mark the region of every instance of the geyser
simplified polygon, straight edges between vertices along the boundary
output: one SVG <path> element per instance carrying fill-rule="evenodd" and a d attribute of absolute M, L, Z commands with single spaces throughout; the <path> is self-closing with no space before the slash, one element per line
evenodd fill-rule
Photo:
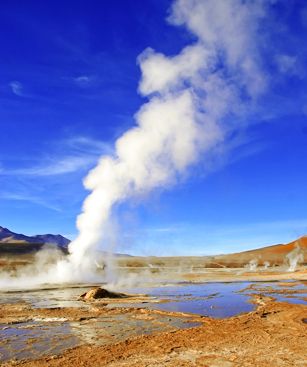
<path fill-rule="evenodd" d="M 264 90 L 265 79 L 260 67 L 257 49 L 257 39 L 258 23 L 263 14 L 263 4 L 236 0 L 225 1 L 221 0 L 179 0 L 174 3 L 169 21 L 173 24 L 186 26 L 198 39 L 192 44 L 186 47 L 176 56 L 168 57 L 149 48 L 140 55 L 138 60 L 142 73 L 139 90 L 143 96 L 149 96 L 149 102 L 145 103 L 135 116 L 136 125 L 120 137 L 115 144 L 115 156 L 102 157 L 96 167 L 89 173 L 84 182 L 86 188 L 91 192 L 84 202 L 83 211 L 78 217 L 77 224 L 79 235 L 70 245 L 70 262 L 78 267 L 83 265 L 85 257 L 89 257 L 92 251 L 104 241 L 107 225 L 113 205 L 131 197 L 146 193 L 158 187 L 165 187 L 175 183 L 178 175 L 184 173 L 190 165 L 196 162 L 200 156 L 214 152 L 237 126 L 232 123 L 227 125 L 226 119 L 234 121 L 238 114 L 242 113 L 244 103 L 248 103 Z"/>
<path fill-rule="evenodd" d="M 183 48 L 177 56 L 167 56 L 148 48 L 139 56 L 138 61 L 142 74 L 139 89 L 140 94 L 149 99 L 135 115 L 135 126 L 122 135 L 115 143 L 115 152 L 113 156 L 104 156 L 84 180 L 85 188 L 91 191 L 84 202 L 82 212 L 77 218 L 78 237 L 69 246 L 69 257 L 60 261 L 43 276 L 38 278 L 37 282 L 91 281 L 95 279 L 95 250 L 102 247 L 108 249 L 108 228 L 113 206 L 127 199 L 148 193 L 156 188 L 164 188 L 174 184 L 183 173 L 201 157 L 208 160 L 210 155 L 221 150 L 224 142 L 229 140 L 233 132 L 241 128 L 242 116 L 247 114 L 247 109 L 265 89 L 266 82 L 261 66 L 257 43 L 259 23 L 265 14 L 265 1 L 224 0 L 179 0 L 174 2 L 168 20 L 171 24 L 185 27 L 196 38 L 193 43 Z"/>

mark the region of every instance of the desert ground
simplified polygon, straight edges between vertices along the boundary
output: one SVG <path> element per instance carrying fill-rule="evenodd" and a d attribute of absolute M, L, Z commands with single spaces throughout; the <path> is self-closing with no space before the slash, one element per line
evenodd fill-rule
<path fill-rule="evenodd" d="M 7 289 L 0 292 L 0 359 L 3 366 L 207 366 L 215 367 L 248 366 L 306 366 L 307 287 L 307 270 L 305 262 L 306 242 L 304 237 L 299 244 L 299 254 L 297 241 L 289 244 L 273 246 L 243 253 L 208 257 L 170 257 L 166 258 L 118 256 L 114 258 L 113 265 L 118 281 L 117 286 L 102 284 L 82 284 L 48 285 L 34 289 L 15 290 Z M 31 263 L 33 254 L 25 254 L 20 259 L 7 254 L 2 257 L 2 269 L 9 269 L 12 273 Z M 290 269 L 293 256 L 287 257 L 288 253 L 298 255 L 294 270 Z M 105 286 L 111 293 L 99 290 Z"/>

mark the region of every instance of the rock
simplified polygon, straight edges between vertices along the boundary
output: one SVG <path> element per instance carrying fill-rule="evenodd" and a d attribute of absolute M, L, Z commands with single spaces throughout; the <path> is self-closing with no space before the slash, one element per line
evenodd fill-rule
<path fill-rule="evenodd" d="M 105 298 L 124 298 L 128 296 L 122 293 L 112 292 L 107 290 L 103 288 L 97 287 L 98 288 L 94 288 L 85 293 L 80 296 L 83 300 L 91 300 Z"/>

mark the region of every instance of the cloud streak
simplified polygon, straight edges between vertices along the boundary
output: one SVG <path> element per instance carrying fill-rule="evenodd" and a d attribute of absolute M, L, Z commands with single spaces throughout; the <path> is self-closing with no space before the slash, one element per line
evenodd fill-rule
<path fill-rule="evenodd" d="M 18 81 L 12 81 L 9 83 L 9 87 L 10 87 L 12 92 L 17 96 L 21 97 L 24 96 L 23 91 L 23 87 L 22 83 L 21 83 Z"/>
<path fill-rule="evenodd" d="M 21 201 L 30 202 L 46 208 L 57 212 L 61 212 L 62 211 L 59 207 L 48 202 L 42 198 L 37 196 L 30 195 L 26 193 L 10 192 L 1 192 L 0 195 L 0 199 L 2 200 L 6 200 Z"/>
<path fill-rule="evenodd" d="M 73 78 L 74 83 L 80 87 L 85 88 L 89 86 L 93 83 L 94 79 L 92 76 L 85 75 L 81 75 Z"/>
<path fill-rule="evenodd" d="M 277 66 L 280 72 L 284 74 L 290 74 L 299 76 L 301 74 L 300 69 L 301 69 L 298 64 L 298 60 L 296 56 L 293 56 L 284 54 L 282 55 L 278 55 L 276 56 L 276 60 Z"/>
<path fill-rule="evenodd" d="M 93 165 L 96 161 L 93 156 L 85 156 L 81 157 L 73 156 L 68 156 L 60 159 L 52 159 L 51 162 L 46 162 L 42 165 L 26 168 L 11 170 L 4 172 L 8 175 L 36 176 L 54 176 L 73 173 L 82 170 L 88 169 L 90 165 Z"/>
<path fill-rule="evenodd" d="M 65 150 L 70 151 L 69 155 L 64 156 L 60 154 L 56 153 L 50 156 L 43 155 L 38 165 L 13 169 L 5 169 L 2 164 L 0 168 L 0 175 L 15 176 L 13 175 L 22 176 L 53 176 L 69 174 L 81 171 L 88 169 L 96 163 L 99 156 L 104 153 L 107 154 L 113 151 L 108 144 L 91 138 L 80 136 L 75 136 L 56 144 L 61 151 Z"/>

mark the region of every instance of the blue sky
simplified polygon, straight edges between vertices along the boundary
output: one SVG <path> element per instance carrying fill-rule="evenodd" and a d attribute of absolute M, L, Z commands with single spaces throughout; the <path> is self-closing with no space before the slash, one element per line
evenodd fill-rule
<path fill-rule="evenodd" d="M 0 22 L 1 57 L 0 78 L 0 225 L 25 234 L 58 233 L 74 238 L 76 234 L 75 221 L 87 192 L 83 187 L 82 181 L 89 169 L 94 167 L 100 155 L 113 153 L 115 140 L 134 124 L 134 115 L 146 99 L 137 93 L 141 73 L 136 59 L 148 46 L 167 55 L 175 55 L 195 38 L 182 27 L 171 26 L 166 20 L 172 2 L 167 0 L 125 1 L 34 1 L 13 1 L 1 3 Z M 263 66 L 269 82 L 268 89 L 246 117 L 245 126 L 225 146 L 225 150 L 210 162 L 202 159 L 190 171 L 189 175 L 172 188 L 156 191 L 138 200 L 131 200 L 117 208 L 114 217 L 118 231 L 118 250 L 136 254 L 178 255 L 183 254 L 207 254 L 237 251 L 272 244 L 286 242 L 307 233 L 306 192 L 307 172 L 307 69 L 307 6 L 304 1 L 279 0 L 270 5 L 260 41 Z"/>

